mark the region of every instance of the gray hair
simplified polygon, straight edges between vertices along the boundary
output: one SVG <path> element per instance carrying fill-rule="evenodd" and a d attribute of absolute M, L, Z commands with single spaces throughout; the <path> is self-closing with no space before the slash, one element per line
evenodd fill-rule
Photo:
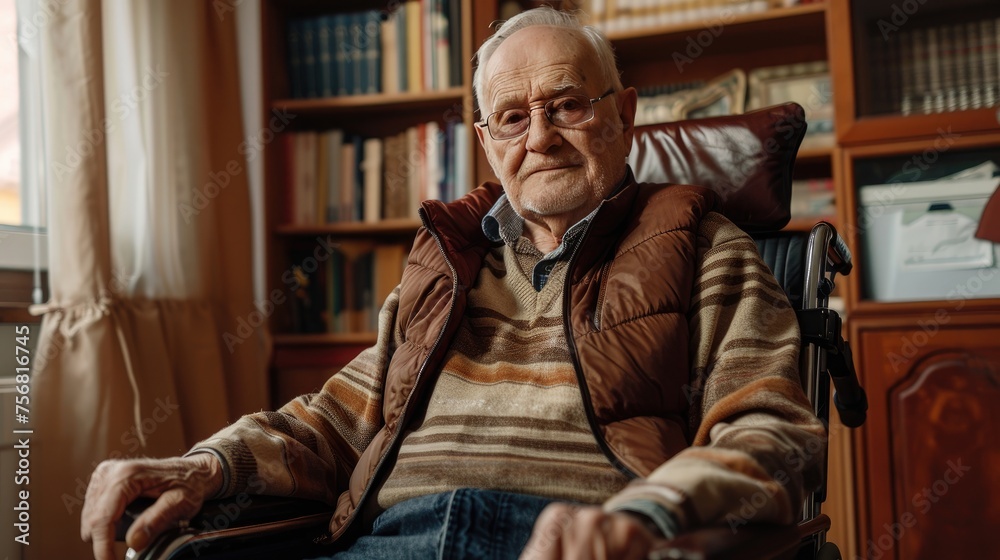
<path fill-rule="evenodd" d="M 612 46 L 605 36 L 595 27 L 581 24 L 576 15 L 554 9 L 548 6 L 544 6 L 523 12 L 505 21 L 490 38 L 486 40 L 478 50 L 475 56 L 477 63 L 473 76 L 474 95 L 479 106 L 483 109 L 484 77 L 484 70 L 493 54 L 503 41 L 519 30 L 534 26 L 551 26 L 570 30 L 579 33 L 588 43 L 596 55 L 603 74 L 604 83 L 609 84 L 616 92 L 623 89 Z"/>

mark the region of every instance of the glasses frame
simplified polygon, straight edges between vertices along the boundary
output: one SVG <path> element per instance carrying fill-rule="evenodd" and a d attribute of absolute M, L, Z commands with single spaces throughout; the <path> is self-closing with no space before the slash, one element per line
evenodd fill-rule
<path fill-rule="evenodd" d="M 568 97 L 577 97 L 586 98 L 585 95 L 563 95 L 548 100 L 541 104 L 534 107 L 528 107 L 528 124 L 523 131 L 515 135 L 501 138 L 497 138 L 494 134 L 488 123 L 490 118 L 503 111 L 495 111 L 479 122 L 475 123 L 475 125 L 486 129 L 490 137 L 496 141 L 502 141 L 517 138 L 527 133 L 530 128 L 530 120 L 531 116 L 535 110 L 542 109 L 548 122 L 554 126 L 561 128 L 572 128 L 585 123 L 589 122 L 595 118 L 596 114 L 594 107 L 595 104 L 614 93 L 615 89 L 611 88 L 599 97 L 588 99 L 591 106 L 591 116 L 585 120 L 567 126 L 558 124 L 553 122 L 548 108 L 555 102 Z"/>

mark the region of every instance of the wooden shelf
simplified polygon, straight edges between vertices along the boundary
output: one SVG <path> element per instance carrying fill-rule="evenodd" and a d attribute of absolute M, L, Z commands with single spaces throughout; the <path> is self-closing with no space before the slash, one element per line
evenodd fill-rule
<path fill-rule="evenodd" d="M 274 342 L 275 346 L 306 346 L 329 345 L 364 345 L 369 346 L 375 344 L 377 337 L 376 333 L 372 332 L 361 332 L 359 333 L 340 333 L 290 334 L 278 334 L 274 336 Z"/>
<path fill-rule="evenodd" d="M 350 96 L 298 99 L 276 99 L 271 104 L 272 109 L 297 115 L 309 116 L 356 115 L 370 113 L 403 112 L 437 108 L 446 109 L 457 104 L 460 111 L 466 91 L 461 86 L 443 90 L 415 93 L 354 95 Z"/>
<path fill-rule="evenodd" d="M 631 61 L 648 57 L 650 52 L 659 52 L 676 53 L 692 56 L 685 51 L 689 39 L 694 39 L 701 49 L 713 55 L 731 52 L 744 52 L 777 45 L 797 45 L 806 42 L 824 42 L 826 33 L 825 18 L 827 6 L 825 2 L 749 13 L 734 13 L 691 22 L 645 27 L 611 32 L 607 34 L 610 41 L 615 45 L 616 55 L 621 61 Z M 698 43 L 700 33 L 710 33 L 711 41 L 706 47 L 707 38 Z"/>
<path fill-rule="evenodd" d="M 795 160 L 800 163 L 815 163 L 828 162 L 831 160 L 833 152 L 833 146 L 821 147 L 800 149 Z"/>
<path fill-rule="evenodd" d="M 676 37 L 694 32 L 698 32 L 719 24 L 729 27 L 751 25 L 763 25 L 773 31 L 779 31 L 801 24 L 803 19 L 813 19 L 818 15 L 821 21 L 826 9 L 824 2 L 803 5 L 756 12 L 722 15 L 691 22 L 637 28 L 607 33 L 608 39 L 614 43 L 636 40 L 641 40 L 651 37 Z"/>
<path fill-rule="evenodd" d="M 374 236 L 385 237 L 413 235 L 421 225 L 420 220 L 410 219 L 398 219 L 394 220 L 383 220 L 377 223 L 359 222 L 347 222 L 311 225 L 287 225 L 279 226 L 274 229 L 275 234 L 286 236 L 331 235 L 356 237 L 361 236 Z"/>
<path fill-rule="evenodd" d="M 837 127 L 843 127 L 838 139 L 841 144 L 858 144 L 879 141 L 903 140 L 921 137 L 942 137 L 946 140 L 968 133 L 981 133 L 994 132 L 1000 128 L 1000 107 L 993 107 L 931 114 L 868 116 L 850 120 L 846 117 L 838 119 Z M 841 116 L 839 106 L 836 115 Z"/>
<path fill-rule="evenodd" d="M 809 216 L 805 217 L 793 217 L 789 222 L 782 230 L 785 231 L 790 231 L 809 232 L 818 223 L 822 221 L 828 222 L 836 228 L 837 226 L 837 219 L 833 216 Z"/>

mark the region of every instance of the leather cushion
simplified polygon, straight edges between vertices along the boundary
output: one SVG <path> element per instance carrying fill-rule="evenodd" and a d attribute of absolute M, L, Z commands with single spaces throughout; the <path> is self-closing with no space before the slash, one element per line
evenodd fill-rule
<path fill-rule="evenodd" d="M 638 182 L 675 183 L 704 186 L 720 194 L 723 214 L 746 231 L 776 231 L 786 225 L 790 217 L 791 181 L 794 161 L 806 129 L 803 108 L 795 103 L 787 103 L 740 114 L 637 127 L 630 160 Z"/>
<path fill-rule="evenodd" d="M 793 309 L 802 309 L 803 292 L 807 244 L 809 233 L 801 232 L 781 232 L 764 235 L 753 235 L 762 259 L 770 269 L 788 297 Z"/>

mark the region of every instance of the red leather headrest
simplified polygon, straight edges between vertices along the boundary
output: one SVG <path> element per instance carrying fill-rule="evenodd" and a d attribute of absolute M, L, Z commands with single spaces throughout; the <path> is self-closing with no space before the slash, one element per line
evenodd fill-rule
<path fill-rule="evenodd" d="M 709 187 L 720 195 L 724 215 L 748 232 L 775 231 L 786 225 L 790 217 L 791 184 L 794 161 L 806 129 L 803 107 L 795 103 L 786 103 L 737 115 L 698 119 L 638 127 L 629 160 L 638 182 L 677 183 Z"/>

